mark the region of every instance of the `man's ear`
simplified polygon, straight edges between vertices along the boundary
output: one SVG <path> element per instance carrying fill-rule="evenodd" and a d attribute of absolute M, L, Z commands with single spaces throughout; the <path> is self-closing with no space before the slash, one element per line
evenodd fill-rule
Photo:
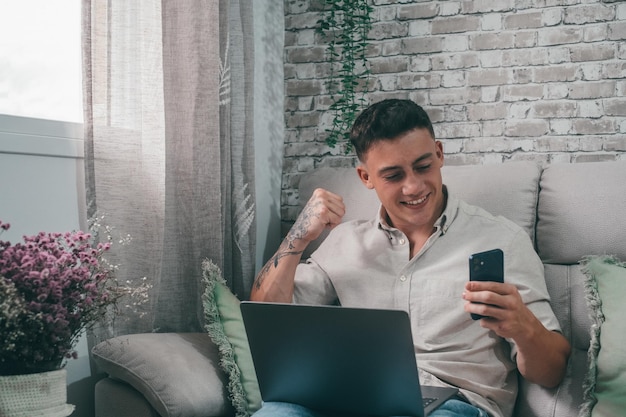
<path fill-rule="evenodd" d="M 443 145 L 441 141 L 435 141 L 435 142 L 437 149 L 437 157 L 440 161 L 440 166 L 443 166 L 444 164 L 444 156 Z"/>
<path fill-rule="evenodd" d="M 373 183 L 371 182 L 369 174 L 366 169 L 363 165 L 359 165 L 356 169 L 357 169 L 357 173 L 359 177 L 365 186 L 369 189 L 373 189 L 374 187 Z"/>

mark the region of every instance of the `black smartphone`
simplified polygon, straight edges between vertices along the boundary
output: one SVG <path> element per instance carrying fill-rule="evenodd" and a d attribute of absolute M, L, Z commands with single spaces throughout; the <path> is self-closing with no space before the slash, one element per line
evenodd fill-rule
<path fill-rule="evenodd" d="M 469 258 L 469 277 L 470 281 L 487 281 L 504 282 L 504 267 L 503 252 L 500 248 L 473 254 Z M 472 319 L 477 320 L 484 318 L 484 316 L 472 313 L 471 315 Z"/>

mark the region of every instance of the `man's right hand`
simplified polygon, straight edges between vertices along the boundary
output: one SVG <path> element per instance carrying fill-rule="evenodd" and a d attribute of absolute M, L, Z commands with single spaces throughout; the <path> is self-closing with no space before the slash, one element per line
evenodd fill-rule
<path fill-rule="evenodd" d="M 345 208 L 342 197 L 324 189 L 318 188 L 314 192 L 291 229 L 287 239 L 291 239 L 291 244 L 297 244 L 296 240 L 301 240 L 307 244 L 319 237 L 322 232 L 327 228 L 331 229 L 340 224 L 345 212 Z"/>
<path fill-rule="evenodd" d="M 345 212 L 345 206 L 340 196 L 324 189 L 318 188 L 314 192 L 275 254 L 265 265 L 256 277 L 251 293 L 251 299 L 257 301 L 292 302 L 295 272 L 304 250 L 310 242 L 318 238 L 327 227 L 331 229 L 340 224 Z"/>

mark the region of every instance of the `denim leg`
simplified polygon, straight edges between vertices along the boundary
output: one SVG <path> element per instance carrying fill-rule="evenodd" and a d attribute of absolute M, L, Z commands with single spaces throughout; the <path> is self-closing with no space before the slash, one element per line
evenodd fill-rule
<path fill-rule="evenodd" d="M 289 403 L 275 402 L 265 402 L 258 411 L 253 414 L 253 417 L 325 417 L 324 415 L 299 405 Z"/>
<path fill-rule="evenodd" d="M 454 399 L 450 399 L 443 404 L 429 415 L 429 417 L 488 417 L 486 412 L 475 406 L 465 402 Z"/>
<path fill-rule="evenodd" d="M 254 413 L 253 417 L 330 417 L 327 415 L 295 404 L 276 402 L 267 402 L 262 405 L 261 409 Z M 484 411 L 472 405 L 462 401 L 452 399 L 447 401 L 427 417 L 489 417 Z"/>

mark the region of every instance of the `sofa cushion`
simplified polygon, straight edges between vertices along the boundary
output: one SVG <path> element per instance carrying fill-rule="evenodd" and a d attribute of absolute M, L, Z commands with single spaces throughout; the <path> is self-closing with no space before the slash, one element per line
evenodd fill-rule
<path fill-rule="evenodd" d="M 536 212 L 539 190 L 538 184 L 541 173 L 541 167 L 533 162 L 517 161 L 504 164 L 473 166 L 444 166 L 442 170 L 443 181 L 447 186 L 451 194 L 464 201 L 482 208 L 494 215 L 506 217 L 524 229 L 534 241 Z"/>
<path fill-rule="evenodd" d="M 580 416 L 606 417 L 621 415 L 626 409 L 626 334 L 624 330 L 623 319 L 626 314 L 626 305 L 623 301 L 626 290 L 626 264 L 611 256 L 597 256 L 586 258 L 583 263 L 583 270 L 587 277 L 586 285 L 588 305 L 592 312 L 593 323 L 589 353 L 589 369 L 585 384 L 585 399 Z"/>
<path fill-rule="evenodd" d="M 590 324 L 589 311 L 585 302 L 584 276 L 578 264 L 574 265 L 544 265 L 547 289 L 550 295 L 551 305 L 560 324 L 563 334 L 569 341 L 572 348 L 567 373 L 558 388 L 548 389 L 532 383 L 520 377 L 520 383 L 515 415 L 519 417 L 536 416 L 548 417 L 563 416 L 571 417 L 578 416 L 580 406 L 583 401 L 583 395 L 582 382 L 587 372 L 587 356 L 590 336 L 589 332 Z"/>
<path fill-rule="evenodd" d="M 92 356 L 98 368 L 112 377 L 130 385 L 142 394 L 161 417 L 205 417 L 223 415 L 232 409 L 226 401 L 225 375 L 221 372 L 217 364 L 219 357 L 217 349 L 205 333 L 148 333 L 119 336 L 100 343 L 92 349 Z"/>
<path fill-rule="evenodd" d="M 620 208 L 626 207 L 626 168 L 626 160 L 614 162 L 593 162 L 569 164 L 553 164 L 546 167 L 541 177 L 540 187 L 541 191 L 538 204 L 537 241 L 538 252 L 544 263 L 567 264 L 575 264 L 585 256 L 610 253 L 626 260 L 626 217 Z"/>
<path fill-rule="evenodd" d="M 202 299 L 205 315 L 206 329 L 213 342 L 218 346 L 220 358 L 220 366 L 228 376 L 228 389 L 232 403 L 238 417 L 247 417 L 260 408 L 261 404 L 261 397 L 246 333 L 239 305 L 239 301 L 228 288 L 219 268 L 212 262 L 207 260 L 203 262 L 203 281 L 205 288 Z"/>

